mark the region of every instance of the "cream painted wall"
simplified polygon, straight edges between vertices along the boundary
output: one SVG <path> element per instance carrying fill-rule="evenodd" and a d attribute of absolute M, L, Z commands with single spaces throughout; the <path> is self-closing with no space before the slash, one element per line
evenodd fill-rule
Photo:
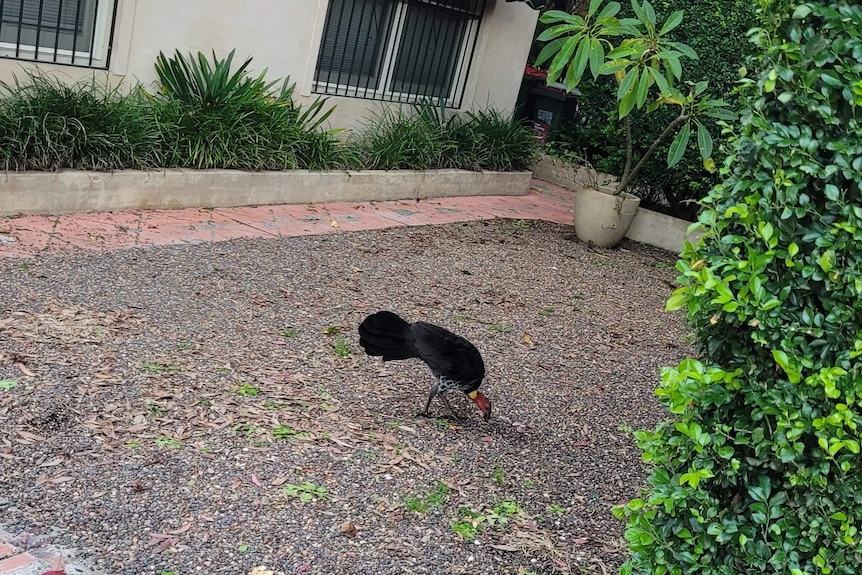
<path fill-rule="evenodd" d="M 315 96 L 310 93 L 317 52 L 325 18 L 326 0 L 247 0 L 243 2 L 232 0 L 120 0 L 109 76 L 112 80 L 151 85 L 155 79 L 154 62 L 160 50 L 170 54 L 175 50 L 208 52 L 214 48 L 221 57 L 236 48 L 235 61 L 242 62 L 247 56 L 253 56 L 252 69 L 256 72 L 268 69 L 268 77 L 274 79 L 289 76 L 296 82 L 301 102 L 310 102 Z M 465 93 L 463 109 L 493 107 L 508 111 L 513 108 L 539 13 L 518 2 L 510 3 L 503 0 L 489 0 L 480 29 L 478 43 Z M 329 102 L 338 106 L 330 121 L 333 126 L 346 128 L 355 126 L 385 103 L 352 98 L 330 97 Z M 39 64 L 41 70 L 57 73 L 71 81 L 92 76 L 92 69 Z M 2 58 L 0 62 L 0 80 L 10 80 L 13 74 L 35 66 L 32 62 Z"/>

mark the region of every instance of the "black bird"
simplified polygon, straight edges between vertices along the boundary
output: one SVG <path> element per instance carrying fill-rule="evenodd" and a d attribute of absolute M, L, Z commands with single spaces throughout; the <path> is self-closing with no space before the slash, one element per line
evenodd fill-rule
<path fill-rule="evenodd" d="M 418 358 L 426 363 L 437 380 L 431 389 L 425 409 L 420 415 L 429 416 L 428 410 L 434 397 L 438 395 L 449 410 L 457 417 L 443 394 L 451 390 L 461 391 L 476 403 L 486 421 L 490 418 L 491 402 L 478 390 L 485 376 L 484 362 L 477 348 L 464 338 L 436 325 L 424 322 L 409 323 L 394 313 L 387 311 L 380 311 L 368 316 L 359 326 L 360 344 L 369 356 L 381 356 L 384 361 Z"/>

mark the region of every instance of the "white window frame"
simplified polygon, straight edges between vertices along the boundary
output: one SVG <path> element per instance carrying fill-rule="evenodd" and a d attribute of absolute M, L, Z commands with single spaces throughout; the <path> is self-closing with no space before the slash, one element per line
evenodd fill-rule
<path fill-rule="evenodd" d="M 17 45 L 13 43 L 0 41 L 0 57 L 18 60 L 79 66 L 91 68 L 105 68 L 107 64 L 107 49 L 111 14 L 115 7 L 115 0 L 99 0 L 94 26 L 92 44 L 90 51 L 62 49 L 43 47 L 38 47 L 38 57 L 36 46 L 28 44 Z M 56 61 L 53 59 L 56 53 Z"/>
<path fill-rule="evenodd" d="M 397 56 L 404 35 L 407 19 L 408 2 L 401 0 L 395 0 L 395 13 L 392 19 L 394 25 L 388 33 L 380 64 L 381 74 L 378 80 L 376 89 L 332 82 L 313 80 L 313 92 L 330 95 L 407 103 L 415 103 L 427 100 L 428 96 L 412 94 L 391 90 L 392 77 L 395 67 L 394 60 Z M 448 108 L 456 104 L 456 95 L 465 91 L 468 74 L 462 73 L 469 55 L 471 43 L 478 44 L 477 29 L 484 14 L 473 17 L 467 16 L 464 21 L 465 29 L 453 71 L 455 80 L 446 98 L 439 97 Z M 425 0 L 428 5 L 438 5 L 437 2 Z M 445 9 L 454 10 L 449 5 Z M 315 67 L 315 74 L 319 71 Z"/>

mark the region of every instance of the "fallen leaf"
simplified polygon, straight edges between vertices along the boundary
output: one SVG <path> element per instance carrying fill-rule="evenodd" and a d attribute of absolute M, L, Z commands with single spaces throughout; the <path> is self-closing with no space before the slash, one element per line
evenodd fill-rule
<path fill-rule="evenodd" d="M 35 377 L 36 374 L 28 368 L 24 364 L 20 363 L 17 363 L 16 366 L 23 374 L 29 377 Z"/>
<path fill-rule="evenodd" d="M 166 531 L 165 533 L 169 534 L 176 535 L 182 534 L 190 530 L 191 526 L 192 526 L 191 523 L 185 523 L 179 528 L 175 530 Z"/>
<path fill-rule="evenodd" d="M 74 481 L 75 478 L 71 476 L 61 476 L 57 477 L 54 477 L 50 479 L 49 480 L 50 483 L 57 484 L 73 481 Z"/>
<path fill-rule="evenodd" d="M 353 523 L 349 522 L 344 522 L 340 527 L 340 531 L 343 535 L 347 537 L 352 538 L 356 536 L 358 532 L 357 527 Z"/>
<path fill-rule="evenodd" d="M 308 571 L 311 565 L 311 561 L 307 561 L 301 565 L 297 570 L 298 573 L 302 573 Z"/>
<path fill-rule="evenodd" d="M 524 333 L 523 340 L 524 344 L 529 347 L 534 347 L 535 343 L 533 339 L 528 333 Z"/>
<path fill-rule="evenodd" d="M 263 487 L 261 482 L 255 474 L 252 474 L 251 478 L 251 482 L 258 487 Z"/>
<path fill-rule="evenodd" d="M 330 224 L 331 227 L 337 229 L 339 228 L 339 225 L 337 221 L 336 220 L 332 220 Z"/>
<path fill-rule="evenodd" d="M 265 566 L 259 566 L 252 569 L 249 573 L 249 575 L 275 575 L 274 571 L 270 570 Z"/>

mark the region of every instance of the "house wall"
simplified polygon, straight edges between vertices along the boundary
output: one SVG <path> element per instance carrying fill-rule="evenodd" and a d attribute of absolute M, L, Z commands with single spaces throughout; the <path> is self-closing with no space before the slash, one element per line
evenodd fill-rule
<path fill-rule="evenodd" d="M 115 31 L 114 51 L 107 75 L 113 82 L 142 83 L 150 86 L 155 80 L 154 62 L 160 50 L 170 55 L 174 50 L 210 52 L 214 48 L 220 57 L 236 48 L 235 63 L 252 56 L 253 73 L 268 69 L 267 76 L 271 79 L 290 77 L 297 85 L 300 101 L 307 104 L 315 98 L 311 91 L 318 46 L 325 21 L 326 1 L 226 0 L 120 0 Z M 528 55 L 538 13 L 522 3 L 490 0 L 480 28 L 477 48 L 465 92 L 462 109 L 492 107 L 508 111 L 514 107 L 525 61 Z M 328 102 L 338 106 L 330 121 L 333 126 L 345 128 L 355 126 L 384 103 L 354 98 L 330 97 Z M 39 64 L 40 70 L 58 73 L 70 81 L 90 77 L 95 71 L 85 68 Z M 0 62 L 0 80 L 9 81 L 16 72 L 20 78 L 22 69 L 34 69 L 34 62 L 2 58 Z"/>

